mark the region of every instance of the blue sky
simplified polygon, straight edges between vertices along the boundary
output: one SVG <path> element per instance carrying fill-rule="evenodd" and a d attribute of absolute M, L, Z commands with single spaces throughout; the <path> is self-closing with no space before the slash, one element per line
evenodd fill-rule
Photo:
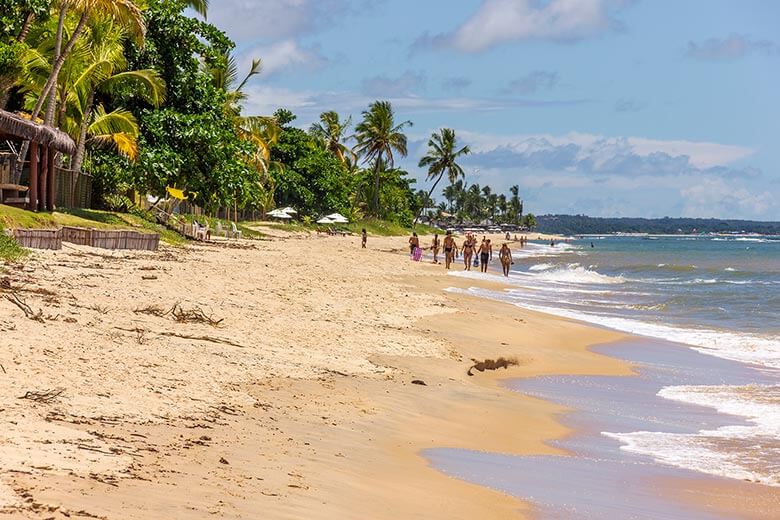
<path fill-rule="evenodd" d="M 400 163 L 426 186 L 425 173 L 416 166 L 432 130 L 450 126 L 475 152 L 464 161 L 468 183 L 490 184 L 497 192 L 519 183 L 527 210 L 536 213 L 583 213 L 599 216 L 699 216 L 780 220 L 780 147 L 776 146 L 780 131 L 780 2 L 739 0 L 212 0 L 209 19 L 236 40 L 238 55 L 246 69 L 254 56 L 264 59 L 265 72 L 249 85 L 248 111 L 267 114 L 282 106 L 299 115 L 297 123 L 306 127 L 323 111 L 332 109 L 356 119 L 371 100 L 389 99 L 401 120 L 411 119 L 410 155 Z"/>

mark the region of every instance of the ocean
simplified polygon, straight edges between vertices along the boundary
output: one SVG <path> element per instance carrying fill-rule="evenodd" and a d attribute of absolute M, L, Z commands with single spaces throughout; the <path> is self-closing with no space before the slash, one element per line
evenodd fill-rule
<path fill-rule="evenodd" d="M 638 335 L 647 339 L 623 352 L 610 350 L 609 354 L 646 364 L 645 386 L 620 389 L 626 383 L 587 378 L 569 380 L 553 379 L 517 383 L 513 388 L 570 405 L 584 405 L 570 388 L 585 384 L 592 388 L 611 388 L 599 403 L 609 408 L 616 392 L 653 392 L 651 398 L 636 398 L 655 408 L 644 415 L 628 406 L 616 407 L 611 419 L 597 422 L 606 428 L 597 435 L 624 456 L 696 473 L 780 487 L 780 237 L 706 236 L 587 236 L 578 240 L 554 245 L 532 242 L 525 249 L 513 249 L 515 261 L 508 282 L 512 288 L 502 291 L 479 289 L 451 289 Z M 481 273 L 454 271 L 453 276 L 482 278 Z M 695 414 L 698 409 L 721 418 L 705 420 Z M 495 262 L 488 277 L 508 281 L 496 273 L 500 267 Z M 638 416 L 632 422 L 621 419 L 626 414 Z M 672 355 L 675 349 L 687 350 L 690 354 Z M 439 456 L 442 468 L 448 464 Z"/>

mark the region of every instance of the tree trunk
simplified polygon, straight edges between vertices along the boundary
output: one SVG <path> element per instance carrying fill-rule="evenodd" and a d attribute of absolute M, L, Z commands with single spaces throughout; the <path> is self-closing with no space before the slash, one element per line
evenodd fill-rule
<path fill-rule="evenodd" d="M 39 117 L 44 102 L 47 98 L 50 91 L 58 80 L 58 76 L 66 58 L 70 53 L 78 38 L 84 30 L 89 14 L 89 9 L 84 9 L 77 26 L 68 42 L 59 57 L 54 64 L 49 77 L 32 112 L 31 117 L 33 121 Z M 22 146 L 19 157 L 15 179 L 15 184 L 19 182 L 29 146 L 29 141 L 26 141 Z M 67 9 L 64 5 L 62 9 Z"/>
<path fill-rule="evenodd" d="M 87 131 L 93 110 L 95 92 L 93 88 L 89 94 L 86 107 L 80 128 L 79 139 L 77 143 L 77 148 L 71 164 L 71 169 L 75 171 L 80 171 L 85 155 L 85 151 Z"/>
<path fill-rule="evenodd" d="M 53 63 L 56 63 L 59 59 L 62 52 L 62 44 L 64 25 L 67 12 L 67 4 L 64 3 L 59 15 L 57 30 L 55 39 L 54 56 Z M 48 102 L 44 118 L 44 124 L 53 127 L 57 104 L 57 82 L 55 82 L 54 86 L 50 91 L 48 98 Z"/>
<path fill-rule="evenodd" d="M 383 154 L 379 153 L 376 159 L 375 168 L 375 181 L 373 201 L 373 206 L 374 214 L 377 218 L 379 215 L 379 200 L 380 178 L 381 158 Z"/>
<path fill-rule="evenodd" d="M 430 199 L 433 192 L 443 176 L 444 172 L 442 171 L 436 180 L 432 187 L 428 193 L 423 205 Z M 417 215 L 413 222 L 412 228 L 414 229 L 421 216 L 421 215 L 425 208 L 421 207 L 418 211 Z"/>
<path fill-rule="evenodd" d="M 22 28 L 17 38 L 17 42 L 23 43 L 25 40 L 28 34 L 35 16 L 34 12 L 30 12 L 27 16 L 24 23 Z"/>

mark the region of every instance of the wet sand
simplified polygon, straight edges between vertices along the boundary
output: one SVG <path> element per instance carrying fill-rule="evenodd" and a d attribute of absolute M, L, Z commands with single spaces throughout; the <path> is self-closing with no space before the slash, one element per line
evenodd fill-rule
<path fill-rule="evenodd" d="M 447 473 L 503 491 L 538 504 L 542 518 L 613 518 L 693 520 L 774 518 L 780 505 L 780 490 L 769 486 L 713 476 L 655 462 L 652 457 L 630 453 L 620 449 L 621 443 L 601 432 L 630 432 L 637 431 L 689 433 L 745 423 L 742 418 L 719 414 L 713 409 L 666 400 L 656 395 L 663 386 L 685 384 L 724 384 L 771 383 L 773 378 L 756 368 L 700 354 L 684 346 L 639 337 L 592 349 L 632 363 L 637 371 L 637 377 L 591 376 L 549 376 L 507 381 L 506 385 L 523 394 L 555 402 L 571 409 L 560 418 L 562 422 L 573 429 L 572 434 L 551 444 L 566 451 L 569 455 L 511 457 L 452 450 L 430 450 L 426 455 Z"/>

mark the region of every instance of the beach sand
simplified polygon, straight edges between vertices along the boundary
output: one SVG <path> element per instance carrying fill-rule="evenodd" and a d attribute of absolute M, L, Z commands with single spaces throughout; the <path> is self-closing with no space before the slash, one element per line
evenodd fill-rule
<path fill-rule="evenodd" d="M 500 387 L 498 378 L 558 374 L 629 375 L 630 365 L 589 351 L 587 346 L 620 340 L 622 335 L 575 322 L 443 291 L 450 286 L 472 286 L 476 283 L 446 276 L 442 266 L 408 261 L 405 238 L 369 238 L 369 250 L 360 250 L 358 237 L 332 237 L 276 232 L 274 240 L 221 242 L 155 252 L 111 252 L 67 245 L 60 252 L 37 252 L 23 266 L 5 266 L 0 276 L 2 296 L 18 295 L 39 318 L 31 319 L 4 297 L 0 303 L 0 512 L 18 518 L 259 518 L 520 518 L 533 516 L 532 506 L 491 490 L 450 478 L 430 467 L 419 451 L 435 447 L 463 448 L 513 454 L 547 454 L 560 452 L 544 442 L 569 432 L 555 420 L 563 408 Z M 516 357 L 519 366 L 468 376 L 471 358 Z M 204 317 L 222 321 L 215 325 L 202 322 Z M 178 314 L 167 313 L 177 303 Z"/>

